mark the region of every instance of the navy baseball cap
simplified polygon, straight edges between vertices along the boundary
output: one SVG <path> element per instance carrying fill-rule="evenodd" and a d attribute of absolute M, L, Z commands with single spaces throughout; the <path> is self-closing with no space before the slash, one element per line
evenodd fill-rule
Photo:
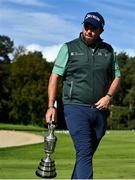
<path fill-rule="evenodd" d="M 102 16 L 102 15 L 97 12 L 90 12 L 88 13 L 87 13 L 84 19 L 83 23 L 88 23 L 94 26 L 94 27 L 104 29 L 105 22 L 103 17 Z"/>

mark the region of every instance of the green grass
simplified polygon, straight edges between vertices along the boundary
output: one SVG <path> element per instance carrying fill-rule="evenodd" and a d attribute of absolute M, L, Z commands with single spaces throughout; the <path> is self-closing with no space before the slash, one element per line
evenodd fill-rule
<path fill-rule="evenodd" d="M 135 177 L 135 132 L 131 131 L 110 131 L 110 133 L 105 135 L 95 155 L 94 162 L 94 173 L 96 178 L 110 178 L 130 179 L 134 179 Z"/>
<path fill-rule="evenodd" d="M 38 178 L 35 174 L 35 172 L 38 166 L 41 159 L 41 158 L 45 156 L 45 154 L 43 150 L 43 143 L 39 143 L 41 144 L 23 146 L 19 147 L 5 148 L 1 148 L 0 151 L 0 178 L 9 178 L 13 179 L 18 178 L 26 178 L 24 179 L 30 178 L 34 179 Z M 54 157 L 57 169 L 57 178 L 63 178 L 70 177 L 72 167 L 74 162 L 73 161 L 73 149 L 71 141 L 68 135 L 63 134 L 59 134 L 57 135 L 58 139 L 56 150 Z"/>
<path fill-rule="evenodd" d="M 95 155 L 93 165 L 94 163 L 94 177 L 100 179 L 131 179 L 135 178 L 135 132 L 131 131 L 111 131 L 105 135 Z M 0 178 L 3 179 L 9 178 L 12 179 L 20 179 L 22 178 L 27 179 L 31 178 L 32 179 L 39 179 L 35 174 L 35 172 L 41 159 L 45 154 L 43 150 L 43 143 L 32 145 L 8 148 L 0 148 Z M 53 158 L 54 157 L 57 170 L 57 177 L 55 177 L 59 179 L 66 178 L 70 179 L 70 175 L 71 175 L 74 164 L 75 155 L 73 146 L 70 138 L 68 134 L 57 134 L 58 140 Z"/>
<path fill-rule="evenodd" d="M 20 125 L 8 124 L 0 123 L 0 130 L 12 130 L 27 131 L 38 131 L 36 132 L 40 131 L 38 132 L 43 131 L 44 131 L 44 128 L 38 126 L 26 125 Z"/>

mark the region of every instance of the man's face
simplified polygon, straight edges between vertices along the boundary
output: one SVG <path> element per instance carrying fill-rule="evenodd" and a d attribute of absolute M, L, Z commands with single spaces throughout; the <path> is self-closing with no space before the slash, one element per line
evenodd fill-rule
<path fill-rule="evenodd" d="M 83 37 L 86 42 L 86 43 L 90 44 L 94 43 L 101 33 L 102 32 L 100 28 L 96 28 L 93 26 L 87 23 L 84 23 L 83 31 L 82 34 L 83 32 Z"/>

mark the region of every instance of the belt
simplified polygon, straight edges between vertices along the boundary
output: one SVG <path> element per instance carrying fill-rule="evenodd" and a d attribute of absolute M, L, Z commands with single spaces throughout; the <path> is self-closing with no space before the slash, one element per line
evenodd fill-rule
<path fill-rule="evenodd" d="M 89 106 L 91 109 L 96 108 L 96 105 L 91 105 Z"/>

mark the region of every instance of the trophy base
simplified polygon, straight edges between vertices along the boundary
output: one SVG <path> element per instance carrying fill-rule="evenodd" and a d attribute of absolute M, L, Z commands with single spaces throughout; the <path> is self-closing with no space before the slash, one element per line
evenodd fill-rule
<path fill-rule="evenodd" d="M 50 178 L 55 178 L 57 175 L 56 171 L 54 174 L 49 174 L 48 172 L 48 174 L 45 172 L 38 169 L 36 172 L 36 175 L 41 178 L 52 179 Z"/>
<path fill-rule="evenodd" d="M 55 164 L 54 160 L 49 161 L 51 162 L 46 162 L 45 159 L 41 159 L 41 161 L 38 167 L 38 168 L 35 173 L 36 173 L 36 175 L 42 178 L 49 178 L 47 179 L 52 178 L 56 177 L 57 173 L 56 174 Z"/>

